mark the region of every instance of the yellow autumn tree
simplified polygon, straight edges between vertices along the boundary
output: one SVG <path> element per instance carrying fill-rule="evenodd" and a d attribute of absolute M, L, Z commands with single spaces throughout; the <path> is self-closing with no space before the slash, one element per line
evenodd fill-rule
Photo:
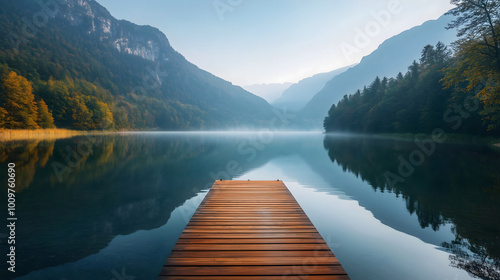
<path fill-rule="evenodd" d="M 5 121 L 7 117 L 8 113 L 4 108 L 0 107 L 0 129 L 5 127 Z"/>
<path fill-rule="evenodd" d="M 104 130 L 108 130 L 114 127 L 114 120 L 113 115 L 110 109 L 109 108 L 108 104 L 105 103 L 100 101 L 96 101 L 95 103 L 95 107 L 93 111 L 93 120 L 95 125 L 95 129 Z"/>
<path fill-rule="evenodd" d="M 55 128 L 54 121 L 54 119 L 51 112 L 46 104 L 43 99 L 41 99 L 37 102 L 38 110 L 38 125 L 42 128 Z"/>
<path fill-rule="evenodd" d="M 92 119 L 92 113 L 88 108 L 85 103 L 85 101 L 81 97 L 77 95 L 72 101 L 72 115 L 73 127 L 79 130 L 91 130 L 95 127 L 94 126 Z"/>
<path fill-rule="evenodd" d="M 472 41 L 468 41 L 462 43 L 457 49 L 457 55 L 458 59 L 456 65 L 448 71 L 445 77 L 445 86 L 460 86 L 460 84 L 465 84 L 465 90 L 470 93 L 475 95 L 484 105 L 483 115 L 489 120 L 489 129 L 500 128 L 500 73 L 497 69 L 495 61 L 485 54 L 485 48 L 488 48 L 479 42 Z"/>
<path fill-rule="evenodd" d="M 0 99 L 0 105 L 7 111 L 7 115 L 4 120 L 6 128 L 11 128 L 34 129 L 39 128 L 37 123 L 38 111 L 31 83 L 24 77 L 12 71 L 5 76 L 2 82 L 2 89 Z"/>

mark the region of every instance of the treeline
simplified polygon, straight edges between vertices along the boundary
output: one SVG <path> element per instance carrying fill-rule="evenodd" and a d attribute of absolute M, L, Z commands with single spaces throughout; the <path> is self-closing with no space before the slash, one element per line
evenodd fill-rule
<path fill-rule="evenodd" d="M 115 127 L 113 116 L 107 103 L 101 101 L 97 98 L 99 92 L 103 93 L 102 89 L 97 88 L 88 82 L 78 81 L 76 85 L 74 81 L 55 81 L 51 78 L 48 82 L 39 81 L 35 84 L 36 90 L 34 89 L 33 84 L 24 77 L 11 70 L 4 64 L 0 70 L 0 128 L 17 129 L 55 128 L 57 123 L 58 127 L 64 127 L 82 130 L 101 129 L 110 129 Z M 48 102 L 55 111 L 49 109 Z"/>
<path fill-rule="evenodd" d="M 0 67 L 0 128 L 16 129 L 65 128 L 79 130 L 142 129 L 157 127 L 169 129 L 184 129 L 192 125 L 200 127 L 203 122 L 202 120 L 194 121 L 200 113 L 198 108 L 178 102 L 161 100 L 143 95 L 139 96 L 131 94 L 129 96 L 115 95 L 101 86 L 83 79 L 76 79 L 69 76 L 60 81 L 51 76 L 46 80 L 36 78 L 32 81 L 21 75 L 17 69 L 10 68 L 6 63 Z"/>
<path fill-rule="evenodd" d="M 421 58 L 419 62 L 413 62 L 406 74 L 399 73 L 395 78 L 377 78 L 367 87 L 343 98 L 338 104 L 332 106 L 324 122 L 324 127 L 327 132 L 338 131 L 365 133 L 431 133 L 437 127 L 449 132 L 469 134 L 493 134 L 499 132 L 500 126 L 491 119 L 486 118 L 484 103 L 475 95 L 485 86 L 480 84 L 476 89 L 467 89 L 463 82 L 455 84 L 451 83 L 450 75 L 453 68 L 457 64 L 457 60 L 443 43 L 439 43 L 435 46 L 428 45 L 423 49 Z"/>

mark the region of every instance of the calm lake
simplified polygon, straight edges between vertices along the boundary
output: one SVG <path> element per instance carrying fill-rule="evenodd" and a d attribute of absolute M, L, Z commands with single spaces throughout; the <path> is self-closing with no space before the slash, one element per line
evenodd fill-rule
<path fill-rule="evenodd" d="M 367 137 L 339 135 L 326 136 L 319 133 L 140 133 L 76 138 L 54 141 L 13 142 L 0 144 L 0 180 L 7 182 L 7 163 L 16 163 L 17 184 L 16 189 L 16 273 L 7 272 L 7 231 L 4 225 L 0 233 L 0 244 L 3 257 L 1 279 L 31 280 L 35 279 L 60 280 L 65 279 L 142 280 L 155 279 L 186 224 L 216 179 L 255 180 L 283 180 L 340 261 L 352 279 L 475 279 L 500 279 L 500 151 L 485 146 L 456 144 L 427 144 L 425 152 L 414 142 L 378 139 Z M 4 195 L 0 203 L 4 224 L 7 217 L 7 185 L 1 183 Z"/>

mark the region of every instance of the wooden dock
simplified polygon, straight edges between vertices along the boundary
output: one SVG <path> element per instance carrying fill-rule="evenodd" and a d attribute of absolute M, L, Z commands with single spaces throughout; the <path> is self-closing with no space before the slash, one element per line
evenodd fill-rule
<path fill-rule="evenodd" d="M 348 275 L 293 196 L 282 181 L 216 181 L 186 227 L 173 249 L 160 274 L 159 279 L 215 279 L 219 280 L 230 279 L 314 279 L 349 279 Z"/>

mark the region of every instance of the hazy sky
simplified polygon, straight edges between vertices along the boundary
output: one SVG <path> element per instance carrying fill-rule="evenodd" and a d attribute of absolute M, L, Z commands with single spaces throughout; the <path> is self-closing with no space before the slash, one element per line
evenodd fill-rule
<path fill-rule="evenodd" d="M 252 84 L 294 82 L 321 72 L 325 72 L 358 62 L 364 56 L 372 52 L 385 40 L 401 32 L 431 19 L 436 19 L 453 7 L 448 0 L 143 0 L 139 1 L 125 0 L 96 0 L 110 11 L 113 16 L 119 19 L 126 19 L 137 24 L 154 26 L 164 32 L 173 47 L 195 65 L 235 84 L 242 86 Z"/>

